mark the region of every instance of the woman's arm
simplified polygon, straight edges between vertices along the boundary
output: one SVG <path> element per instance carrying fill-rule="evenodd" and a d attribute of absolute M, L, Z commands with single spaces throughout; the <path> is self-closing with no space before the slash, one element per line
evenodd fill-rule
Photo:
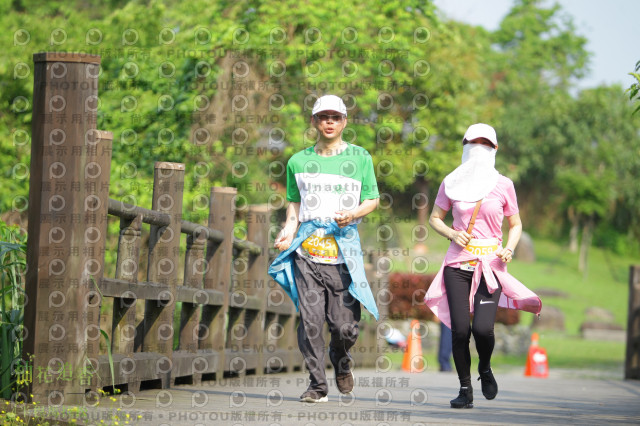
<path fill-rule="evenodd" d="M 507 217 L 509 225 L 508 237 L 507 242 L 504 248 L 498 252 L 497 256 L 502 259 L 503 262 L 507 263 L 511 261 L 513 256 L 513 252 L 515 249 L 518 243 L 522 233 L 522 223 L 520 217 L 518 213 Z"/>
<path fill-rule="evenodd" d="M 444 222 L 447 212 L 435 204 L 428 222 L 437 233 L 463 247 L 467 245 L 473 236 L 463 231 L 457 231 L 447 226 Z"/>

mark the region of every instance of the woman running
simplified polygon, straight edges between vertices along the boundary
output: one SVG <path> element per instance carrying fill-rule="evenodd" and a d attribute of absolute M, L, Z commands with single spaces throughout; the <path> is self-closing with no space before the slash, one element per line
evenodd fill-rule
<path fill-rule="evenodd" d="M 438 318 L 452 330 L 452 349 L 454 362 L 460 383 L 459 396 L 450 402 L 452 408 L 473 408 L 473 392 L 470 373 L 471 359 L 469 347 L 470 337 L 473 333 L 479 357 L 478 371 L 483 395 L 490 400 L 495 398 L 498 392 L 498 386 L 491 369 L 491 357 L 495 343 L 494 324 L 498 306 L 523 310 L 538 314 L 542 306 L 540 298 L 507 272 L 506 264 L 512 260 L 513 252 L 521 236 L 522 228 L 513 182 L 495 169 L 495 157 L 498 147 L 496 132 L 491 126 L 481 123 L 470 125 L 464 136 L 463 145 L 462 164 L 446 177 L 440 186 L 429 222 L 433 229 L 451 242 L 442 266 L 426 293 L 425 302 Z M 506 245 L 502 247 L 503 242 L 501 228 L 504 217 L 508 220 L 509 230 Z M 451 208 L 453 217 L 453 228 L 448 227 L 443 220 Z M 473 313 L 473 322 L 470 326 L 470 313 Z"/>

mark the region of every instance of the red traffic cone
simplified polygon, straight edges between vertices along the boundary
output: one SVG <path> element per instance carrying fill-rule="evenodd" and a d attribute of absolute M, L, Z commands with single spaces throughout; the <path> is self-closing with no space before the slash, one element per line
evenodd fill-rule
<path fill-rule="evenodd" d="M 549 373 L 547 353 L 545 349 L 538 346 L 539 334 L 534 332 L 531 338 L 531 343 L 528 354 L 525 370 L 525 376 L 547 378 Z"/>
<path fill-rule="evenodd" d="M 407 339 L 407 346 L 405 349 L 402 365 L 402 370 L 413 373 L 424 371 L 424 362 L 422 356 L 421 338 L 418 330 L 420 325 L 418 320 L 412 320 L 411 325 L 411 330 Z"/>

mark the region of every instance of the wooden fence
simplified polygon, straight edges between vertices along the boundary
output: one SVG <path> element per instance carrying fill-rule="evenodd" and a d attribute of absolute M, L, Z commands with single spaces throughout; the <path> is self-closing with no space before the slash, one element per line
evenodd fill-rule
<path fill-rule="evenodd" d="M 50 404 L 94 404 L 98 397 L 96 390 L 114 385 L 125 392 L 219 379 L 224 376 L 299 370 L 303 367 L 296 340 L 297 314 L 292 302 L 266 272 L 271 257 L 275 255 L 270 238 L 271 213 L 266 205 L 249 206 L 246 213 L 247 241 L 234 238 L 236 188 L 211 188 L 208 223 L 204 225 L 182 220 L 185 164 L 161 162 L 155 164 L 152 207 L 147 209 L 108 198 L 113 134 L 96 129 L 97 93 L 100 56 L 65 53 L 42 53 L 34 55 L 34 98 L 27 257 L 27 303 L 25 307 L 24 362 L 33 374 L 29 391 L 35 401 Z M 358 345 L 352 350 L 357 366 L 374 365 L 384 340 L 378 339 L 375 320 L 364 311 Z M 121 219 L 115 277 L 104 276 L 108 215 Z M 377 274 L 368 263 L 367 274 L 375 295 L 386 287 L 386 276 Z M 146 274 L 139 270 L 142 249 L 149 254 Z M 149 225 L 148 247 L 143 247 L 142 224 Z M 186 234 L 186 250 L 181 261 L 180 235 Z M 380 306 L 383 317 L 386 306 Z"/>

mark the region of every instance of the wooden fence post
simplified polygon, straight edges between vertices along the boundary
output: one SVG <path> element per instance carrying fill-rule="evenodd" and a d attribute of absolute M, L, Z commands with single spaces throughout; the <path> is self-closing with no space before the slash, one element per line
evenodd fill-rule
<path fill-rule="evenodd" d="M 201 309 L 198 303 L 198 294 L 203 295 L 202 291 L 192 296 L 189 302 L 183 301 L 180 316 L 180 323 L 179 348 L 174 353 L 174 369 L 172 377 L 172 387 L 175 383 L 177 378 L 187 377 L 190 384 L 200 384 L 204 367 L 198 367 L 199 361 L 197 357 L 200 314 Z M 185 258 L 183 286 L 179 289 L 202 289 L 205 269 L 204 252 L 207 240 L 205 228 L 202 226 L 201 230 L 197 230 L 192 234 L 188 234 Z"/>
<path fill-rule="evenodd" d="M 640 266 L 630 266 L 629 291 L 629 305 L 628 314 L 627 337 L 626 357 L 625 366 L 625 379 L 631 379 L 640 380 Z"/>
<path fill-rule="evenodd" d="M 112 354 L 122 354 L 127 360 L 120 360 L 119 365 L 120 373 L 128 379 L 128 391 L 135 392 L 139 391 L 140 381 L 135 373 L 135 369 L 130 367 L 134 364 L 133 357 L 135 349 L 134 345 L 137 333 L 136 326 L 136 317 L 137 297 L 132 291 L 130 298 L 115 297 L 113 301 L 112 342 Z M 134 283 L 138 281 L 141 238 L 142 214 L 132 218 L 121 217 L 120 222 L 120 231 L 115 278 L 121 280 Z M 103 385 L 111 384 L 106 379 Z"/>
<path fill-rule="evenodd" d="M 248 309 L 248 304 L 255 299 L 250 298 L 244 286 L 247 281 L 249 260 L 249 249 L 234 247 L 234 257 L 232 265 L 232 276 L 229 300 L 228 317 L 226 333 L 225 368 L 231 374 L 244 375 L 253 372 L 257 366 L 257 353 L 253 351 L 246 339 L 248 335 L 248 324 L 252 322 L 252 315 L 256 312 Z"/>
<path fill-rule="evenodd" d="M 296 328 L 296 309 L 293 303 L 278 283 L 267 275 L 267 289 L 266 296 L 265 323 L 264 327 L 265 333 L 264 344 L 268 351 L 265 367 L 268 372 L 276 372 L 293 371 L 301 368 L 302 356 L 298 350 Z M 275 258 L 278 252 L 270 240 L 267 253 L 272 253 Z M 268 232 L 276 232 L 281 229 L 272 223 Z"/>
<path fill-rule="evenodd" d="M 83 184 L 89 192 L 95 191 L 95 195 L 99 201 L 99 205 L 96 205 L 94 215 L 98 218 L 99 224 L 92 226 L 88 225 L 85 231 L 85 239 L 86 249 L 89 254 L 96 257 L 92 261 L 95 265 L 100 267 L 100 272 L 92 276 L 88 302 L 85 306 L 85 311 L 88 318 L 93 318 L 93 322 L 89 327 L 94 332 L 87 332 L 87 360 L 91 365 L 91 370 L 94 376 L 99 367 L 99 349 L 101 337 L 100 328 L 100 307 L 102 303 L 102 298 L 99 290 L 99 286 L 104 274 L 105 249 L 108 220 L 108 207 L 113 135 L 111 132 L 98 130 L 90 133 L 87 150 L 87 163 L 85 167 Z M 96 376 L 91 379 L 91 389 L 95 390 L 99 384 Z M 99 395 L 95 394 L 86 399 L 89 404 L 96 402 Z M 85 211 L 91 211 L 86 202 Z M 83 381 L 86 382 L 86 375 Z"/>
<path fill-rule="evenodd" d="M 245 318 L 245 325 L 247 329 L 247 335 L 244 343 L 250 347 L 252 351 L 257 351 L 257 356 L 255 368 L 257 374 L 263 374 L 266 363 L 273 354 L 264 354 L 269 346 L 265 347 L 265 315 L 268 276 L 267 271 L 269 264 L 269 209 L 267 204 L 261 205 L 249 205 L 246 219 L 247 225 L 247 239 L 258 245 L 261 250 L 259 254 L 250 254 L 246 282 L 244 286 L 249 299 L 253 298 L 259 302 L 251 312 L 249 316 Z"/>
<path fill-rule="evenodd" d="M 173 348 L 173 318 L 176 297 L 179 263 L 184 176 L 185 164 L 161 162 L 156 162 L 155 167 L 152 209 L 171 215 L 171 222 L 167 227 L 151 226 L 149 244 L 148 281 L 158 283 L 169 286 L 168 294 L 163 301 L 146 300 L 145 307 L 143 352 L 159 354 L 156 364 L 156 373 L 162 380 L 162 388 L 168 388 L 171 376 Z"/>
<path fill-rule="evenodd" d="M 206 243 L 206 238 L 204 233 L 196 235 L 188 235 L 187 240 L 187 246 L 185 258 L 184 279 L 184 286 L 192 288 L 202 288 L 202 284 L 204 276 L 204 251 Z M 195 303 L 184 303 L 181 313 L 180 350 L 184 350 L 190 352 L 195 353 L 197 349 L 197 330 L 199 321 L 198 310 L 198 305 Z"/>
<path fill-rule="evenodd" d="M 29 390 L 35 402 L 52 405 L 82 403 L 87 390 L 95 386 L 93 370 L 100 337 L 98 310 L 100 298 L 96 285 L 100 282 L 103 272 L 111 154 L 111 134 L 96 130 L 100 56 L 69 53 L 39 53 L 34 55 L 34 81 L 27 260 L 26 290 L 29 302 L 25 307 L 25 327 L 27 334 L 24 343 L 23 356 L 26 361 L 32 356 L 33 381 Z"/>
<path fill-rule="evenodd" d="M 207 267 L 205 275 L 204 289 L 220 291 L 223 299 L 221 305 L 205 305 L 202 309 L 199 346 L 200 353 L 204 354 L 211 353 L 213 358 L 213 365 L 210 364 L 203 375 L 203 379 L 222 379 L 224 370 L 226 339 L 226 323 L 231 285 L 231 268 L 233 257 L 233 238 L 235 215 L 235 201 L 238 189 L 227 187 L 213 187 L 210 193 L 210 204 L 209 227 L 222 231 L 224 238 L 223 242 L 219 244 L 208 241 L 206 256 Z"/>

